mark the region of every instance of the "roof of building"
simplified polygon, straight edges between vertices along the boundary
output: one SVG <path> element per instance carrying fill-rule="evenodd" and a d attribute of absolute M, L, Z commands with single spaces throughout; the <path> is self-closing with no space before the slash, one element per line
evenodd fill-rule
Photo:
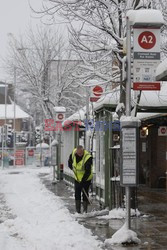
<path fill-rule="evenodd" d="M 167 84 L 162 84 L 161 89 L 160 91 L 142 91 L 140 100 L 139 105 L 140 112 L 137 113 L 137 117 L 142 120 L 146 120 L 152 118 L 158 117 L 166 114 L 163 113 L 163 114 L 158 111 L 161 109 L 166 110 L 167 106 Z M 112 92 L 102 97 L 95 103 L 94 104 L 94 110 L 97 110 L 103 107 L 108 106 L 113 106 L 115 111 L 115 109 L 119 102 L 120 92 L 120 88 L 118 87 L 114 89 L 113 88 Z M 85 120 L 86 107 L 83 107 L 83 108 L 79 110 L 69 117 L 66 121 L 81 121 Z M 133 95 L 134 97 L 134 92 L 133 90 L 131 91 L 132 97 L 132 104 L 134 107 L 134 100 Z"/>
<path fill-rule="evenodd" d="M 153 110 L 153 108 L 155 113 L 157 111 L 155 110 L 166 109 L 167 105 L 167 83 L 166 85 L 165 83 L 161 85 L 161 90 L 159 91 L 142 91 L 140 101 L 138 107 L 141 110 L 147 110 L 149 113 L 149 110 Z M 107 104 L 107 105 L 111 105 L 115 106 L 118 105 L 119 101 L 120 93 L 120 89 L 121 88 L 117 87 L 110 93 L 99 99 L 94 105 L 95 110 L 96 110 Z M 131 93 L 132 99 L 131 101 L 133 107 L 135 104 L 134 98 L 135 91 L 132 90 Z"/>
<path fill-rule="evenodd" d="M 13 118 L 20 119 L 29 118 L 30 116 L 30 115 L 21 109 L 18 105 L 10 104 L 4 105 L 6 104 L 0 104 L 0 119 L 15 119 Z M 15 118 L 14 115 L 14 108 L 15 110 Z M 6 105 L 6 109 L 5 107 Z M 5 114 L 6 112 L 6 116 Z"/>

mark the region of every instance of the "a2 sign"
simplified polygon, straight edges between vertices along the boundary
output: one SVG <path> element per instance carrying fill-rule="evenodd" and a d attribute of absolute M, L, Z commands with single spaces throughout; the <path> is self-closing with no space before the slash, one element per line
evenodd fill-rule
<path fill-rule="evenodd" d="M 148 50 L 153 48 L 155 46 L 156 42 L 156 38 L 154 34 L 155 33 L 153 33 L 149 31 L 145 31 L 141 33 L 138 38 L 138 44 L 139 44 L 141 48 Z"/>

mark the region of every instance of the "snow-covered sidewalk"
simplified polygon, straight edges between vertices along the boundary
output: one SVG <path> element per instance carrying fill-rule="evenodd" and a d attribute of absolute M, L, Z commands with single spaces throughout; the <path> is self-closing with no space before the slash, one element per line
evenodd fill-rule
<path fill-rule="evenodd" d="M 48 169 L 24 168 L 22 169 L 0 170 L 0 189 L 1 197 L 3 197 L 3 202 L 5 202 L 5 206 L 0 206 L 0 225 L 0 249 L 7 250 L 20 250 L 24 249 L 29 250 L 68 250 L 73 249 L 88 250 L 86 249 L 95 250 L 101 249 L 100 247 L 101 243 L 97 240 L 95 236 L 92 236 L 91 231 L 85 228 L 76 221 L 74 219 L 65 206 L 64 202 L 60 198 L 49 192 L 41 182 L 38 175 L 42 171 L 46 171 Z M 6 211 L 6 217 L 5 214 L 4 208 L 9 208 L 11 217 L 8 218 L 9 211 Z"/>

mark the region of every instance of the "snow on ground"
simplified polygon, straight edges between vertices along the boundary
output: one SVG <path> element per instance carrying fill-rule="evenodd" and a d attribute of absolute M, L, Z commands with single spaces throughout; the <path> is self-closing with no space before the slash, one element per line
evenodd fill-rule
<path fill-rule="evenodd" d="M 107 239 L 105 241 L 106 246 L 109 246 L 114 244 L 129 243 L 134 242 L 132 243 L 140 244 L 141 242 L 139 238 L 138 240 L 137 234 L 133 231 L 127 228 L 127 224 L 126 223 L 111 237 L 113 238 Z"/>
<path fill-rule="evenodd" d="M 91 231 L 85 228 L 76 221 L 74 219 L 65 206 L 64 202 L 58 197 L 46 189 L 44 185 L 40 181 L 38 175 L 42 169 L 24 168 L 25 169 L 0 170 L 0 193 L 4 195 L 6 206 L 10 209 L 10 213 L 14 216 L 4 220 L 0 225 L 0 249 L 7 250 L 20 250 L 24 249 L 29 250 L 65 250 L 76 249 L 85 250 L 89 249 L 94 250 L 98 250 L 102 244 L 97 240 L 95 236 L 92 236 Z"/>
<path fill-rule="evenodd" d="M 106 215 L 98 217 L 100 219 L 122 219 L 126 217 L 126 209 L 120 208 L 115 208 L 111 210 L 110 210 L 108 215 Z M 138 209 L 134 210 L 136 209 L 131 209 L 131 216 L 140 216 L 140 213 Z"/>

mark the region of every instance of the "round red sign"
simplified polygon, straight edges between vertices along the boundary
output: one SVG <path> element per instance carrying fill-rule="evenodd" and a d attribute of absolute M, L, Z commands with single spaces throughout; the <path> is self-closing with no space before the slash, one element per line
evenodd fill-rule
<path fill-rule="evenodd" d="M 162 127 L 161 129 L 161 133 L 164 134 L 166 133 L 166 128 Z"/>
<path fill-rule="evenodd" d="M 57 116 L 59 120 L 62 120 L 63 118 L 63 114 L 59 113 L 61 114 L 57 114 L 59 115 Z"/>
<path fill-rule="evenodd" d="M 96 85 L 93 89 L 93 94 L 96 96 L 100 97 L 101 96 L 103 92 L 103 88 L 100 86 Z"/>
<path fill-rule="evenodd" d="M 148 31 L 145 31 L 141 33 L 138 38 L 138 42 L 141 48 L 142 47 L 144 49 L 150 49 L 154 47 L 156 43 L 156 38 L 154 34 L 152 32 Z"/>

